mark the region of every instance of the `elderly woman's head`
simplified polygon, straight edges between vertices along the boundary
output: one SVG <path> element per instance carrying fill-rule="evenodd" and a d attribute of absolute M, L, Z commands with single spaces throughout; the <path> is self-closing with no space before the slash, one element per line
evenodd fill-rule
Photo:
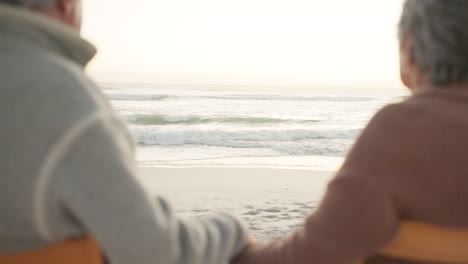
<path fill-rule="evenodd" d="M 81 8 L 81 0 L 0 0 L 0 4 L 8 4 L 22 8 L 26 8 L 43 14 L 53 18 L 61 22 L 74 28 L 79 30 L 81 26 L 82 11 Z"/>
<path fill-rule="evenodd" d="M 423 85 L 432 85 L 440 87 L 457 84 L 468 83 L 468 0 L 406 0 L 399 27 L 399 33 L 401 56 L 401 76 L 404 83 L 411 88 L 416 88 Z"/>

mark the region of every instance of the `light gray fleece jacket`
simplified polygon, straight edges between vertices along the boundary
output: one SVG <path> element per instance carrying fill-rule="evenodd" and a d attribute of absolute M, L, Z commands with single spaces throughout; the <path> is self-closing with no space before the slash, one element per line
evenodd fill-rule
<path fill-rule="evenodd" d="M 13 253 L 39 248 L 70 238 L 90 234 L 95 237 L 111 264 L 173 264 L 180 263 L 217 264 L 231 259 L 241 251 L 246 241 L 246 230 L 236 218 L 226 214 L 189 222 L 176 217 L 167 201 L 161 198 L 149 197 L 135 177 L 137 173 L 134 157 L 134 145 L 126 127 L 116 116 L 110 106 L 91 80 L 85 76 L 83 68 L 95 54 L 94 47 L 79 37 L 78 33 L 59 23 L 27 10 L 0 5 L 0 245 L 0 254 Z"/>

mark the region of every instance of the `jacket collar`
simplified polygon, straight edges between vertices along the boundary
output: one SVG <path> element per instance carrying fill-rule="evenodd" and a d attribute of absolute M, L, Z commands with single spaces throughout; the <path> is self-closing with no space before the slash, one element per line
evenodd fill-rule
<path fill-rule="evenodd" d="M 47 17 L 22 8 L 18 8 L 3 4 L 0 4 L 0 42 L 6 40 L 21 41 L 25 41 L 32 45 L 38 46 L 41 48 L 65 57 L 85 67 L 96 54 L 96 48 L 87 41 L 80 37 L 79 33 L 68 27 Z"/>

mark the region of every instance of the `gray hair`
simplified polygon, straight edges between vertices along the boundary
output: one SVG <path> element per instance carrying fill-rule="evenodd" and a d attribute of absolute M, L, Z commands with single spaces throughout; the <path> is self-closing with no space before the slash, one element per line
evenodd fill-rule
<path fill-rule="evenodd" d="M 55 1 L 57 0 L 0 0 L 0 4 L 9 4 L 23 7 L 30 8 L 46 8 L 50 7 L 57 2 Z"/>
<path fill-rule="evenodd" d="M 411 54 L 416 64 L 422 72 L 434 85 L 446 85 L 456 83 L 468 83 L 468 0 L 406 0 L 399 27 L 399 37 L 401 45 L 405 42 L 408 36 L 412 36 L 414 43 Z"/>

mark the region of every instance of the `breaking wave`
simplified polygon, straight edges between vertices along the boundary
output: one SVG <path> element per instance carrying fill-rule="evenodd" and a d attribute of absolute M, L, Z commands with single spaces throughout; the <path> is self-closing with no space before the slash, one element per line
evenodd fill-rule
<path fill-rule="evenodd" d="M 302 120 L 280 119 L 276 118 L 254 117 L 219 117 L 213 118 L 194 116 L 189 115 L 187 116 L 174 116 L 155 114 L 146 114 L 138 115 L 132 115 L 126 116 L 127 121 L 132 124 L 145 125 L 172 125 L 177 124 L 184 125 L 191 125 L 212 123 L 237 124 L 247 124 L 251 125 L 262 124 L 273 124 L 290 123 L 294 122 L 299 123 L 317 123 L 321 121 L 317 120 Z"/>
<path fill-rule="evenodd" d="M 141 127 L 136 126 L 131 128 L 133 134 L 140 145 L 155 146 L 182 146 L 189 145 L 227 147 L 232 148 L 264 148 L 271 149 L 283 154 L 290 155 L 316 155 L 339 156 L 344 155 L 347 150 L 357 137 L 361 130 L 357 129 L 336 131 L 315 131 L 303 129 L 286 129 L 282 130 L 276 129 L 269 130 L 265 129 L 252 130 L 252 129 L 242 131 L 236 130 L 232 131 L 213 129 L 179 129 L 164 129 Z"/>

